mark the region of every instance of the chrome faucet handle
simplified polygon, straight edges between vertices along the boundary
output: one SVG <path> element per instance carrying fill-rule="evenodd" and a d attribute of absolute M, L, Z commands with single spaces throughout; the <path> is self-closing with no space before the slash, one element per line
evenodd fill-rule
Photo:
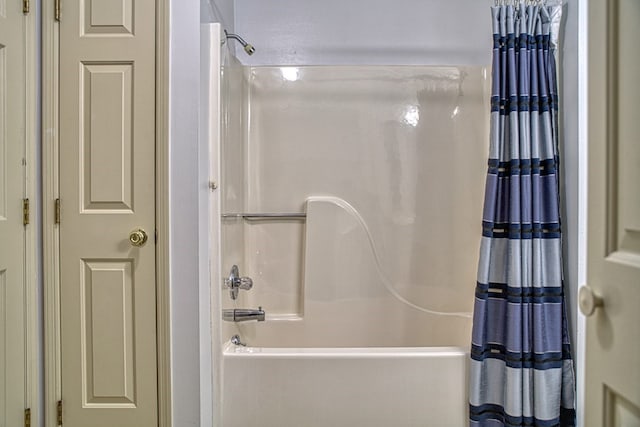
<path fill-rule="evenodd" d="M 249 290 L 253 287 L 253 282 L 251 278 L 247 277 L 240 277 L 239 271 L 237 265 L 233 265 L 230 274 L 228 278 L 225 278 L 224 283 L 225 287 L 230 289 L 230 296 L 232 300 L 237 299 L 239 289 Z"/>
<path fill-rule="evenodd" d="M 246 290 L 250 290 L 253 286 L 253 282 L 251 278 L 247 277 L 241 277 L 236 279 L 237 287 L 240 289 Z"/>

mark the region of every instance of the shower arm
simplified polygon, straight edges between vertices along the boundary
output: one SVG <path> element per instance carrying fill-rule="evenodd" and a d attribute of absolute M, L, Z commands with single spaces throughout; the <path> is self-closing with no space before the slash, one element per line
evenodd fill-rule
<path fill-rule="evenodd" d="M 255 49 L 252 45 L 248 43 L 240 36 L 236 34 L 227 32 L 227 30 L 224 30 L 225 35 L 226 39 L 234 39 L 240 43 L 243 47 L 244 51 L 249 55 L 253 55 L 254 52 L 255 54 Z"/>

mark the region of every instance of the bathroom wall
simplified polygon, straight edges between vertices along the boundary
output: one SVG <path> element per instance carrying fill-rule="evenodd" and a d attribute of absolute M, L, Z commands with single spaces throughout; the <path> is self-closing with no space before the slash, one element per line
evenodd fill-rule
<path fill-rule="evenodd" d="M 490 62 L 491 42 L 491 26 L 489 6 L 493 4 L 493 0 L 459 0 L 453 1 L 431 0 L 323 0 L 241 0 L 235 2 L 235 30 L 258 49 L 252 57 L 241 56 L 241 62 L 251 65 L 295 65 L 382 64 L 405 65 L 409 64 L 434 65 L 484 65 Z"/>
<path fill-rule="evenodd" d="M 569 323 L 577 375 L 577 409 L 578 427 L 584 425 L 583 414 L 584 390 L 584 339 L 585 317 L 579 312 L 577 298 L 578 288 L 586 282 L 587 177 L 587 76 L 586 71 L 587 43 L 587 0 L 566 1 L 563 8 L 563 19 L 559 50 L 559 79 L 561 119 L 562 132 L 560 136 L 561 174 L 561 182 L 564 192 L 563 215 L 565 260 L 565 287 L 567 294 Z"/>
<path fill-rule="evenodd" d="M 223 29 L 225 29 L 229 32 L 234 32 L 234 0 L 200 0 L 201 8 L 201 13 L 200 18 L 202 23 L 218 22 L 222 24 Z"/>
<path fill-rule="evenodd" d="M 215 408 L 203 407 L 202 400 L 214 401 L 201 387 L 201 351 L 208 352 L 205 348 L 212 339 L 201 342 L 201 330 L 207 330 L 207 324 L 202 324 L 200 317 L 200 287 L 209 283 L 200 283 L 200 278 L 205 274 L 210 254 L 201 250 L 201 225 L 198 207 L 202 200 L 208 199 L 207 177 L 199 174 L 199 155 L 200 47 L 200 3 L 196 0 L 169 0 L 170 11 L 169 102 L 169 144 L 170 148 L 169 171 L 170 237 L 170 284 L 171 382 L 171 406 L 172 426 L 196 427 L 202 425 L 203 418 Z"/>

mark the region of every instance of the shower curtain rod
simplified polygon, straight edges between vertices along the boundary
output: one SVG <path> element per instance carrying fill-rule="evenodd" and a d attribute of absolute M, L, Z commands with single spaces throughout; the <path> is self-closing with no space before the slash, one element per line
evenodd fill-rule
<path fill-rule="evenodd" d="M 510 5 L 515 6 L 524 4 L 527 5 L 537 6 L 538 5 L 544 5 L 546 4 L 546 0 L 494 0 L 494 6 L 506 6 Z"/>

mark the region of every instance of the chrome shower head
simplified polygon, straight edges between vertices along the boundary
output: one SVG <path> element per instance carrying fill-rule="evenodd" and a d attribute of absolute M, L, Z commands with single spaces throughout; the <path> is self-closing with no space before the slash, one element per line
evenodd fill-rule
<path fill-rule="evenodd" d="M 249 55 L 253 55 L 254 54 L 256 49 L 250 44 L 246 42 L 243 38 L 238 35 L 233 33 L 228 33 L 225 29 L 225 35 L 227 39 L 234 39 L 238 41 L 243 47 L 244 51 Z"/>
<path fill-rule="evenodd" d="M 243 46 L 245 51 L 248 55 L 253 55 L 254 52 L 255 54 L 255 49 L 251 44 L 247 44 Z"/>

